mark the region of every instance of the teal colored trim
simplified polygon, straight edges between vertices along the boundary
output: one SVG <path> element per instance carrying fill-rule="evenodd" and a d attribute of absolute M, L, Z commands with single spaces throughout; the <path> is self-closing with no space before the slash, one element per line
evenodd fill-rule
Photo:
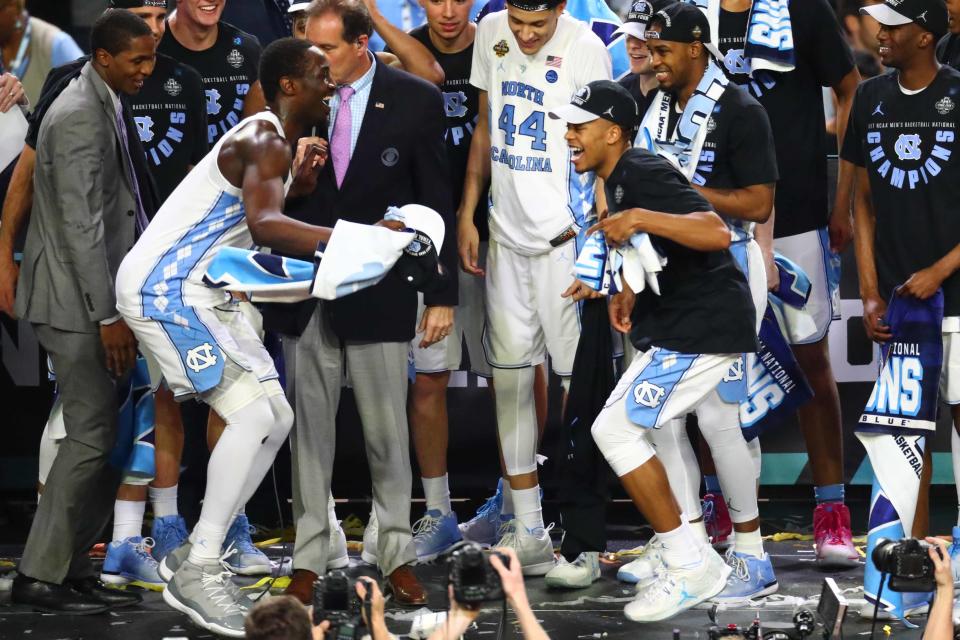
<path fill-rule="evenodd" d="M 762 458 L 762 467 L 760 481 L 762 485 L 795 485 L 808 460 L 807 453 L 763 453 Z"/>
<path fill-rule="evenodd" d="M 952 463 L 952 454 L 949 452 L 933 452 L 933 467 L 932 484 L 954 484 L 954 477 Z"/>

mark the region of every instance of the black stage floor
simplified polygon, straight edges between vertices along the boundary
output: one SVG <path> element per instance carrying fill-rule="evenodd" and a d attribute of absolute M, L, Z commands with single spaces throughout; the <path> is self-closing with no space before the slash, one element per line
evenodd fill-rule
<path fill-rule="evenodd" d="M 527 586 L 530 600 L 539 620 L 552 638 L 562 640 L 583 640 L 595 638 L 672 638 L 672 629 L 680 629 L 681 638 L 706 638 L 711 622 L 709 608 L 693 610 L 667 622 L 641 625 L 627 621 L 622 613 L 623 606 L 630 599 L 632 588 L 616 581 L 616 563 L 605 563 L 601 580 L 588 589 L 577 591 L 557 591 L 546 589 L 542 579 L 528 579 Z M 59 639 L 181 639 L 214 637 L 191 625 L 185 616 L 171 610 L 163 603 L 159 593 L 145 592 L 143 604 L 135 608 L 86 617 L 55 616 L 36 613 L 26 608 L 9 604 L 9 583 L 0 578 L 0 638 Z M 846 638 L 868 637 L 869 621 L 861 621 L 855 612 L 862 600 L 862 569 L 827 574 L 818 570 L 814 564 L 812 541 L 787 540 L 777 542 L 768 540 L 766 548 L 773 558 L 780 585 L 780 592 L 755 604 L 712 612 L 718 623 L 748 625 L 758 613 L 766 628 L 788 626 L 796 608 L 803 605 L 814 611 L 823 578 L 829 575 L 835 578 L 852 604 L 843 630 Z M 421 566 L 415 569 L 429 590 L 429 608 L 434 611 L 445 609 L 444 571 L 439 564 Z M 496 639 L 500 628 L 501 612 L 498 606 L 483 609 L 475 627 L 464 636 L 471 639 Z M 388 605 L 388 626 L 400 637 L 409 633 L 413 617 L 422 611 L 393 607 Z M 900 622 L 892 622 L 890 632 L 894 638 L 921 638 L 919 630 L 908 630 Z M 350 575 L 374 575 L 374 570 L 360 561 L 353 550 Z M 513 614 L 509 612 L 502 638 L 520 638 Z M 9 561 L 18 549 L 0 546 L 0 555 Z M 637 541 L 611 542 L 611 549 L 632 547 Z M 877 638 L 888 637 L 880 630 L 885 623 L 878 623 Z M 279 555 L 281 547 L 270 547 L 270 555 Z M 925 618 L 917 618 L 922 627 Z"/>

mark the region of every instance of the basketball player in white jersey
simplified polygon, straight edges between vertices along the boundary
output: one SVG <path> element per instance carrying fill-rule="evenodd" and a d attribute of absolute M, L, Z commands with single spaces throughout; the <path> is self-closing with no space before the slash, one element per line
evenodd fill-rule
<path fill-rule="evenodd" d="M 484 347 L 493 371 L 498 428 L 514 514 L 503 514 L 500 545 L 515 548 L 526 575 L 544 575 L 555 565 L 551 541 L 543 522 L 536 465 L 537 433 L 533 396 L 534 366 L 546 346 L 555 370 L 567 387 L 579 336 L 579 323 L 575 301 L 560 296 L 571 284 L 577 236 L 593 206 L 593 174 L 578 175 L 572 167 L 563 124 L 545 117 L 549 105 L 565 103 L 574 92 L 591 81 L 611 77 L 611 62 L 605 46 L 588 25 L 563 14 L 566 3 L 558 0 L 508 0 L 506 10 L 487 15 L 477 27 L 470 82 L 479 89 L 479 118 L 471 145 L 463 194 L 458 213 L 458 241 L 463 270 L 476 276 L 486 276 L 486 302 L 487 330 Z M 489 178 L 491 182 L 490 235 L 486 272 L 478 266 L 478 232 L 472 216 Z"/>
<path fill-rule="evenodd" d="M 179 400 L 198 396 L 226 420 L 226 428 L 210 456 L 207 487 L 201 515 L 188 543 L 166 556 L 160 574 L 168 583 L 163 599 L 206 629 L 232 637 L 244 636 L 243 619 L 250 602 L 232 583 L 220 560 L 222 542 L 236 509 L 250 498 L 272 463 L 292 424 L 293 413 L 277 380 L 277 372 L 261 340 L 224 291 L 204 287 L 201 278 L 214 254 L 222 247 L 266 246 L 294 255 L 308 255 L 329 238 L 330 230 L 295 221 L 281 214 L 285 197 L 296 179 L 298 191 L 312 189 L 327 152 L 318 145 L 301 145 L 300 161 L 292 171 L 289 138 L 322 119 L 328 110 L 323 101 L 332 90 L 327 61 L 321 52 L 307 42 L 289 38 L 273 42 L 263 54 L 260 71 L 269 110 L 246 119 L 228 132 L 175 190 L 122 263 L 117 278 L 118 309 L 134 332 L 157 385 L 162 380 Z"/>

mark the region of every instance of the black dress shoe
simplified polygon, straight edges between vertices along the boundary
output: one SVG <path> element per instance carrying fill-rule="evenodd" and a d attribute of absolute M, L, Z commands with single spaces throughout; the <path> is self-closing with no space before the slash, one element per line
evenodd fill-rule
<path fill-rule="evenodd" d="M 110 607 L 99 601 L 76 591 L 69 586 L 40 581 L 23 575 L 18 575 L 13 582 L 11 597 L 11 601 L 16 604 L 29 606 L 36 610 L 46 613 L 58 613 L 76 615 L 88 615 L 106 612 Z"/>
<path fill-rule="evenodd" d="M 93 576 L 70 580 L 64 582 L 79 593 L 93 600 L 110 607 L 122 607 L 134 605 L 141 602 L 142 598 L 139 594 L 106 587 L 100 580 Z"/>

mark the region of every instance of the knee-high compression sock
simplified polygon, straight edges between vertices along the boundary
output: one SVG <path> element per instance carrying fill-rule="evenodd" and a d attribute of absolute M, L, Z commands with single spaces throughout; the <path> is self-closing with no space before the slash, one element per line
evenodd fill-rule
<path fill-rule="evenodd" d="M 518 369 L 502 369 L 494 368 L 493 375 L 496 392 L 495 400 L 498 432 L 507 473 L 512 476 L 536 471 L 537 424 L 533 393 L 534 370 L 531 366 Z"/>
<path fill-rule="evenodd" d="M 190 537 L 192 544 L 189 558 L 191 562 L 201 565 L 210 564 L 218 560 L 226 532 L 239 505 L 245 504 L 253 467 L 262 447 L 270 436 L 276 421 L 269 399 L 265 396 L 261 396 L 242 408 L 225 416 L 226 426 L 210 457 L 208 465 L 207 486 L 199 521 Z"/>
<path fill-rule="evenodd" d="M 759 482 L 762 470 L 762 454 L 761 445 L 758 437 L 756 437 L 751 440 L 747 441 L 747 446 L 754 464 L 755 476 L 759 484 Z"/>
<path fill-rule="evenodd" d="M 262 444 L 258 449 L 236 508 L 237 513 L 243 513 L 247 502 L 251 499 L 271 467 L 280 448 L 286 440 L 292 427 L 294 419 L 294 413 L 283 393 L 267 396 L 274 421 L 268 435 L 263 439 Z"/>
<path fill-rule="evenodd" d="M 656 449 L 656 453 L 664 467 L 670 484 L 681 510 L 690 520 L 698 520 L 701 515 L 701 505 L 699 495 L 700 472 L 694 451 L 687 435 L 684 416 L 670 420 L 659 429 L 651 429 L 648 433 L 651 442 Z"/>
<path fill-rule="evenodd" d="M 698 414 L 700 429 L 710 448 L 730 514 L 731 520 L 735 523 L 747 522 L 759 517 L 755 472 L 755 468 L 741 430 L 739 419 L 739 410 L 737 404 L 725 403 L 714 390 L 698 408 Z"/>

